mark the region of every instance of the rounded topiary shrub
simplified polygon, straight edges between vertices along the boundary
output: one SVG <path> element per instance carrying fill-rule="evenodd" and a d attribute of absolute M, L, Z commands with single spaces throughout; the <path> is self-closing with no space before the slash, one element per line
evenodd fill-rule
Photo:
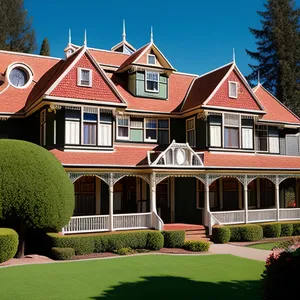
<path fill-rule="evenodd" d="M 293 236 L 300 236 L 300 222 L 294 222 L 293 225 Z"/>
<path fill-rule="evenodd" d="M 245 242 L 248 241 L 254 241 L 261 240 L 263 237 L 263 230 L 261 226 L 254 224 L 245 224 L 247 225 L 242 225 L 228 226 L 231 232 L 231 236 L 230 241 L 236 242 L 239 241 Z"/>
<path fill-rule="evenodd" d="M 164 242 L 164 238 L 161 232 L 157 231 L 153 231 L 148 233 L 146 249 L 154 250 L 158 250 L 162 248 L 163 248 Z"/>
<path fill-rule="evenodd" d="M 209 250 L 210 246 L 209 242 L 205 241 L 186 241 L 183 246 L 184 249 L 189 251 L 198 252 L 205 252 Z"/>
<path fill-rule="evenodd" d="M 50 250 L 52 251 L 52 255 L 55 260 L 70 260 L 75 256 L 75 252 L 73 248 L 64 248 L 54 247 Z"/>
<path fill-rule="evenodd" d="M 280 237 L 281 233 L 281 224 L 279 223 L 265 223 L 260 225 L 263 229 L 263 236 L 266 238 L 275 238 Z"/>
<path fill-rule="evenodd" d="M 227 227 L 230 231 L 230 240 L 231 242 L 235 242 L 242 241 L 241 233 L 240 230 L 240 226 L 242 225 L 238 225 L 234 226 L 227 226 Z"/>
<path fill-rule="evenodd" d="M 171 231 L 162 231 L 162 233 L 164 237 L 164 247 L 169 248 L 180 248 L 184 245 L 185 239 L 185 231 L 183 230 L 173 230 Z"/>
<path fill-rule="evenodd" d="M 6 228 L 0 228 L 0 263 L 4 262 L 14 257 L 17 251 L 18 245 L 18 235 L 14 230 Z"/>
<path fill-rule="evenodd" d="M 212 230 L 212 241 L 215 243 L 228 243 L 230 239 L 231 233 L 229 228 L 224 226 L 214 226 Z"/>
<path fill-rule="evenodd" d="M 291 223 L 281 223 L 281 235 L 280 235 L 281 237 L 288 236 L 292 236 L 293 234 L 293 224 Z"/>

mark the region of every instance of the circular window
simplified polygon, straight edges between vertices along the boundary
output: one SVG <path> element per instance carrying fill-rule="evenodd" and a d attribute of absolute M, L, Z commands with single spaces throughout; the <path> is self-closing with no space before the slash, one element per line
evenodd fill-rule
<path fill-rule="evenodd" d="M 28 81 L 28 76 L 27 72 L 23 69 L 19 67 L 12 69 L 9 75 L 9 79 L 11 84 L 16 87 L 21 87 L 25 86 Z"/>

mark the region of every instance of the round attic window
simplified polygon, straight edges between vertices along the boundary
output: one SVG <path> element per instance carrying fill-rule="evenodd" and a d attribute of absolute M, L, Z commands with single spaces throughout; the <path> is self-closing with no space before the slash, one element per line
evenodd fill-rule
<path fill-rule="evenodd" d="M 9 78 L 11 84 L 16 87 L 21 87 L 25 86 L 28 81 L 28 77 L 29 77 L 26 71 L 18 66 L 10 71 Z"/>

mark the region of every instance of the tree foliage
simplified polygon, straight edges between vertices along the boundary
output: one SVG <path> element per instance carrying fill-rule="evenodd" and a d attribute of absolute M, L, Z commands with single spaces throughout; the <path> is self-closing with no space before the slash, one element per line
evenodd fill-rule
<path fill-rule="evenodd" d="M 5 50 L 27 53 L 32 53 L 36 48 L 35 36 L 35 32 L 32 26 L 32 18 L 28 18 L 27 10 L 24 7 L 23 0 L 0 0 L 0 26 L 1 30 L 0 39 L 0 49 Z"/>
<path fill-rule="evenodd" d="M 50 48 L 49 43 L 47 38 L 45 38 L 42 43 L 40 51 L 40 55 L 46 56 L 50 56 Z"/>
<path fill-rule="evenodd" d="M 3 219 L 16 225 L 20 240 L 22 240 L 24 231 L 27 227 L 42 229 L 49 229 L 60 230 L 63 226 L 67 224 L 74 210 L 74 190 L 73 186 L 61 164 L 50 152 L 43 148 L 34 144 L 28 142 L 15 140 L 6 140 L 4 139 L 0 141 L 0 219 Z"/>
<path fill-rule="evenodd" d="M 259 11 L 257 12 L 261 19 L 262 29 L 256 29 L 250 28 L 250 31 L 256 39 L 257 51 L 252 51 L 246 50 L 247 54 L 253 59 L 257 61 L 257 65 L 249 65 L 253 72 L 246 78 L 252 83 L 258 78 L 258 70 L 260 73 L 261 83 L 277 97 L 281 101 L 296 113 L 300 114 L 300 101 L 299 86 L 300 72 L 299 68 L 300 56 L 300 47 L 299 24 L 300 9 L 296 8 L 294 0 L 269 0 L 265 5 L 266 11 Z"/>

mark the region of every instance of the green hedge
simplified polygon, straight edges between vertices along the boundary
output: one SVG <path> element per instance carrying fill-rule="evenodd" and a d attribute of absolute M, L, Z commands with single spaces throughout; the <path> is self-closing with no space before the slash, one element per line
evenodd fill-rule
<path fill-rule="evenodd" d="M 268 223 L 258 224 L 262 227 L 263 231 L 263 236 L 266 238 L 277 238 L 281 236 L 281 223 L 274 222 L 272 223 Z"/>
<path fill-rule="evenodd" d="M 300 222 L 291 222 L 293 226 L 293 236 L 299 236 L 300 234 Z"/>
<path fill-rule="evenodd" d="M 162 233 L 164 237 L 164 247 L 169 248 L 180 248 L 184 245 L 185 239 L 185 231 L 183 230 L 172 230 L 170 231 L 162 231 Z"/>
<path fill-rule="evenodd" d="M 13 229 L 5 228 L 0 228 L 0 263 L 4 262 L 14 257 L 17 251 L 18 247 L 18 235 Z"/>
<path fill-rule="evenodd" d="M 261 226 L 254 224 L 245 224 L 247 225 L 242 225 L 226 226 L 230 229 L 231 235 L 230 240 L 231 242 L 248 241 L 254 241 L 261 240 L 263 237 L 263 230 Z"/>
<path fill-rule="evenodd" d="M 50 247 L 71 248 L 75 249 L 75 255 L 91 254 L 89 253 L 112 252 L 122 248 L 143 249 L 158 250 L 163 247 L 164 239 L 162 234 L 158 231 L 144 230 L 146 231 L 138 231 L 125 233 L 111 234 L 104 234 L 82 235 L 66 235 L 62 236 L 56 233 L 47 233 L 50 243 Z"/>
<path fill-rule="evenodd" d="M 75 252 L 73 248 L 66 248 L 52 247 L 51 251 L 52 253 L 52 257 L 56 260 L 71 260 L 72 258 L 75 254 Z"/>
<path fill-rule="evenodd" d="M 279 236 L 283 237 L 288 236 L 292 236 L 293 234 L 293 224 L 291 223 L 281 223 L 281 235 Z"/>
<path fill-rule="evenodd" d="M 215 243 L 228 243 L 230 239 L 231 233 L 229 228 L 224 226 L 214 226 L 212 230 L 212 241 Z"/>
<path fill-rule="evenodd" d="M 205 241 L 186 241 L 183 246 L 183 249 L 190 251 L 197 252 L 204 252 L 208 251 L 210 247 L 210 243 Z"/>

